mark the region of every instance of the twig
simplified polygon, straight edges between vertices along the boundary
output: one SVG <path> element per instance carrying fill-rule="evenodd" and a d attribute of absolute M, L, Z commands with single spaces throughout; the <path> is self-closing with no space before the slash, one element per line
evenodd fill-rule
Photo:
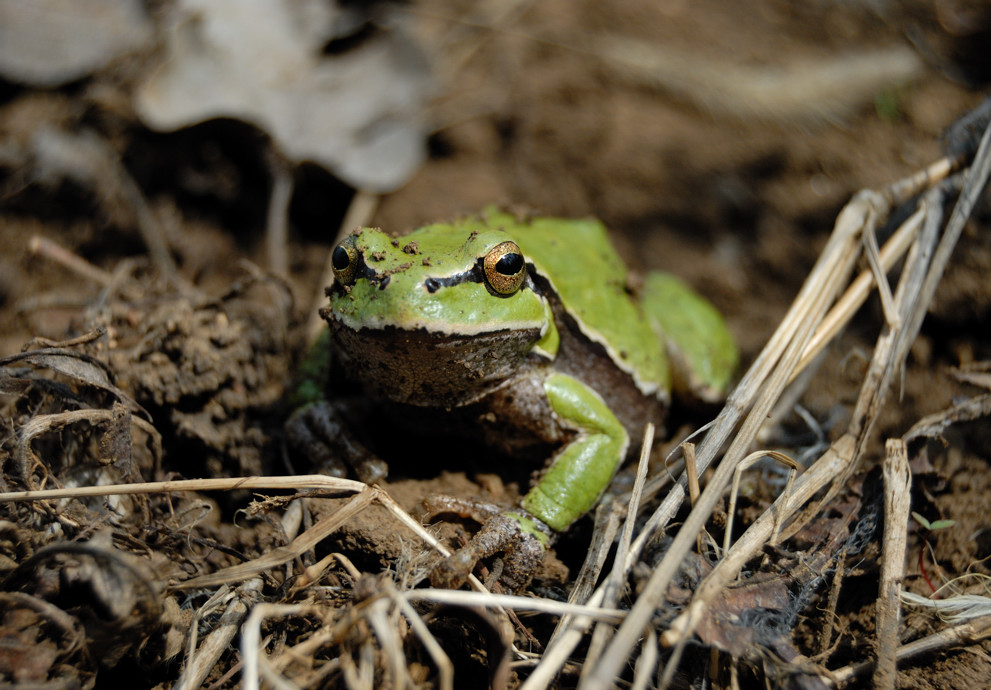
<path fill-rule="evenodd" d="M 782 495 L 787 496 L 791 492 L 798 469 L 798 464 L 785 454 L 777 451 L 757 451 L 743 459 L 737 466 L 733 476 L 729 504 L 727 511 L 727 522 L 724 535 L 723 548 L 724 553 L 729 550 L 732 537 L 732 531 L 741 475 L 754 464 L 765 457 L 769 457 L 785 465 L 789 468 L 788 480 Z M 780 527 L 780 516 L 778 516 L 771 537 L 772 541 Z"/>
<path fill-rule="evenodd" d="M 486 592 L 481 593 L 461 590 L 417 589 L 405 592 L 401 595 L 409 601 L 422 601 L 474 608 L 490 609 L 494 606 L 499 606 L 517 611 L 531 611 L 556 615 L 566 615 L 587 616 L 594 619 L 617 623 L 622 621 L 625 614 L 622 610 L 601 608 L 591 604 L 582 606 L 554 600 Z"/>
<path fill-rule="evenodd" d="M 288 276 L 289 266 L 287 246 L 288 242 L 289 211 L 294 185 L 291 163 L 272 147 L 267 154 L 268 169 L 272 178 L 272 184 L 267 211 L 266 228 L 266 245 L 270 270 L 281 276 Z"/>
<path fill-rule="evenodd" d="M 320 475 L 302 475 L 298 476 L 281 476 L 199 479 L 69 488 L 45 490 L 0 493 L 0 503 L 33 500 L 46 500 L 100 496 L 163 493 L 186 491 L 197 491 L 261 489 L 315 489 L 344 492 L 360 492 L 368 488 L 361 482 Z"/>
<path fill-rule="evenodd" d="M 901 439 L 889 439 L 886 444 L 886 455 L 883 467 L 885 494 L 885 520 L 879 590 L 876 606 L 877 634 L 877 664 L 873 677 L 873 686 L 879 690 L 894 690 L 897 681 L 896 658 L 898 643 L 900 600 L 904 570 L 910 502 L 911 478 L 905 444 Z"/>
<path fill-rule="evenodd" d="M 986 616 L 944 630 L 916 641 L 900 646 L 896 653 L 896 661 L 903 662 L 918 656 L 964 645 L 970 645 L 991 637 L 991 616 Z M 875 662 L 870 660 L 847 666 L 832 672 L 832 682 L 838 687 L 843 685 L 860 676 L 865 675 L 873 669 Z"/>
<path fill-rule="evenodd" d="M 230 604 L 197 652 L 193 655 L 192 650 L 195 645 L 197 627 L 201 624 L 206 609 L 210 602 L 198 611 L 191 624 L 189 660 L 173 690 L 190 690 L 201 687 L 206 677 L 214 668 L 221 655 L 226 652 L 248 614 L 249 605 L 260 593 L 262 586 L 262 578 L 253 578 L 243 583 L 236 591 Z"/>
<path fill-rule="evenodd" d="M 114 279 L 112 274 L 96 266 L 51 240 L 39 235 L 33 235 L 29 241 L 29 251 L 33 254 L 38 255 L 59 264 L 75 273 L 79 276 L 102 287 L 110 285 Z"/>
<path fill-rule="evenodd" d="M 614 566 L 606 581 L 602 606 L 606 608 L 615 608 L 623 589 L 626 574 L 622 566 L 630 549 L 634 527 L 649 463 L 649 455 L 653 444 L 654 428 L 653 424 L 648 424 L 644 435 L 636 480 L 629 504 L 626 518 L 614 561 Z M 600 622 L 596 627 L 583 666 L 583 675 L 589 673 L 596 665 L 613 630 L 612 624 Z"/>

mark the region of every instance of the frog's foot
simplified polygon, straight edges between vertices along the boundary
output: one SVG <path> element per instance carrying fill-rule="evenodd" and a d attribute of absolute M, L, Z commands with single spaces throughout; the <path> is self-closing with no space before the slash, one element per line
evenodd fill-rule
<path fill-rule="evenodd" d="M 354 438 L 337 407 L 327 401 L 311 403 L 295 411 L 286 422 L 285 430 L 289 444 L 301 454 L 310 460 L 319 471 L 330 476 L 346 477 L 349 465 L 361 481 L 370 484 L 384 479 L 388 471 L 387 464 Z"/>
<path fill-rule="evenodd" d="M 497 580 L 512 593 L 522 591 L 529 583 L 542 561 L 550 540 L 550 529 L 534 517 L 520 510 L 505 511 L 491 504 L 444 497 L 429 499 L 425 502 L 431 512 L 455 512 L 482 522 L 482 526 L 469 543 L 436 565 L 430 575 L 431 584 L 436 587 L 455 589 L 462 585 L 479 561 L 499 552 L 503 554 L 501 571 Z"/>

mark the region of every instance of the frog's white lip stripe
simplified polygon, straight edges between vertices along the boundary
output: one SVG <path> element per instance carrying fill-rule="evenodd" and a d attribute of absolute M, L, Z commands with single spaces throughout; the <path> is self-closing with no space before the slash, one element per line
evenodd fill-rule
<path fill-rule="evenodd" d="M 330 317 L 329 321 L 336 323 L 353 331 L 368 330 L 385 330 L 389 328 L 395 328 L 403 330 L 419 330 L 434 334 L 439 334 L 456 338 L 468 338 L 484 334 L 495 334 L 503 331 L 508 332 L 527 330 L 539 330 L 539 336 L 543 337 L 548 327 L 547 322 L 523 321 L 513 321 L 485 322 L 476 324 L 470 327 L 460 327 L 457 333 L 453 333 L 439 325 L 417 321 L 400 323 L 387 321 L 386 319 L 360 320 L 347 318 L 346 316 L 329 311 Z"/>

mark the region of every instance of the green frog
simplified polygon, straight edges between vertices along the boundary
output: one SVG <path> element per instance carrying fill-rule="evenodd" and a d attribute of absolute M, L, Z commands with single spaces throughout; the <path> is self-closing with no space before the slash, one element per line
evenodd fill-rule
<path fill-rule="evenodd" d="M 520 217 L 488 208 L 477 217 L 430 225 L 398 238 L 369 227 L 351 233 L 332 252 L 335 283 L 326 290 L 330 302 L 320 313 L 329 325 L 336 391 L 357 389 L 377 404 L 370 415 L 391 430 L 395 419 L 477 440 L 511 455 L 530 447 L 551 448 L 550 456 L 519 505 L 501 509 L 455 500 L 434 502 L 434 511 L 453 510 L 483 523 L 471 542 L 435 567 L 430 578 L 436 586 L 459 587 L 480 559 L 503 553 L 501 583 L 515 592 L 525 587 L 551 541 L 596 504 L 648 421 L 662 423 L 673 392 L 711 401 L 723 397 L 737 363 L 737 348 L 720 314 L 710 303 L 668 273 L 651 273 L 636 285 L 599 221 Z M 337 406 L 319 402 L 308 406 L 306 415 L 323 429 L 323 437 L 348 435 Z M 358 457 L 358 475 L 370 481 L 385 475 L 383 461 L 347 441 L 347 454 Z"/>

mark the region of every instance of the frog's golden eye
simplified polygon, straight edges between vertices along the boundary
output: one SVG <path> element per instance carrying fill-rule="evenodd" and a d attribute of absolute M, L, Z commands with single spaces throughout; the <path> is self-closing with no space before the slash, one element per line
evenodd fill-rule
<path fill-rule="evenodd" d="M 333 270 L 337 281 L 343 285 L 350 285 L 354 283 L 356 277 L 358 262 L 358 252 L 350 238 L 340 243 L 334 250 L 331 258 Z"/>
<path fill-rule="evenodd" d="M 519 247 L 514 241 L 505 241 L 492 248 L 484 258 L 483 265 L 485 279 L 489 287 L 495 292 L 502 295 L 512 294 L 520 288 L 526 276 L 526 263 Z"/>

